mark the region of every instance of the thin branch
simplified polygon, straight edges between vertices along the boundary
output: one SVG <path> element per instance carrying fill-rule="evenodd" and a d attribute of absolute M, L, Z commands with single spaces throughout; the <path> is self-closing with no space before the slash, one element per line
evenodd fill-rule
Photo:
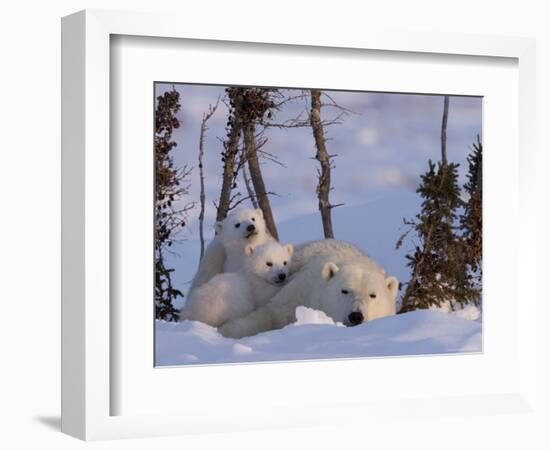
<path fill-rule="evenodd" d="M 200 189 L 200 204 L 199 225 L 200 247 L 200 260 L 203 260 L 205 243 L 204 240 L 204 227 L 205 205 L 206 196 L 205 194 L 204 171 L 203 163 L 205 135 L 207 130 L 207 121 L 213 116 L 217 109 L 221 98 L 219 96 L 214 106 L 210 105 L 207 113 L 204 113 L 201 125 L 199 143 L 199 153 L 198 157 L 199 165 Z"/>
<path fill-rule="evenodd" d="M 360 114 L 350 109 L 344 107 L 338 104 L 328 93 L 324 92 L 323 91 L 323 95 L 329 99 L 331 103 L 322 103 L 322 106 L 332 107 L 336 108 L 340 110 L 348 115 L 349 114 L 357 115 Z"/>

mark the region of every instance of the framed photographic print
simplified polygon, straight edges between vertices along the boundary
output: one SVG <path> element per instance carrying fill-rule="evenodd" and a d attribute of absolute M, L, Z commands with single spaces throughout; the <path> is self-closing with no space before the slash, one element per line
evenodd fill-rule
<path fill-rule="evenodd" d="M 62 430 L 85 440 L 304 425 L 355 420 L 391 420 L 397 415 L 494 414 L 503 408 L 525 412 L 535 395 L 534 317 L 527 307 L 518 308 L 518 285 L 529 286 L 528 257 L 535 243 L 527 236 L 535 221 L 528 207 L 529 178 L 525 170 L 532 162 L 534 47 L 530 39 L 370 32 L 360 38 L 343 32 L 339 37 L 293 32 L 283 35 L 228 27 L 207 33 L 194 21 L 165 15 L 87 11 L 63 18 L 63 413 Z M 376 389 L 346 390 L 351 378 L 367 379 Z"/>
<path fill-rule="evenodd" d="M 482 97 L 474 96 L 338 91 L 315 89 L 203 85 L 155 82 L 155 237 L 156 365 L 201 364 L 482 351 L 481 293 L 482 229 Z"/>

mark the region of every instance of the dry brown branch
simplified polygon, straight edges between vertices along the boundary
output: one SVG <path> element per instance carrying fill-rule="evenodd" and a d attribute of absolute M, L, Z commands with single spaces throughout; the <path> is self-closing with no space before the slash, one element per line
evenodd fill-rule
<path fill-rule="evenodd" d="M 327 92 L 323 92 L 324 96 L 329 99 L 328 103 L 323 102 L 321 106 L 324 107 L 333 107 L 341 111 L 345 115 L 354 114 L 358 114 L 358 113 L 350 109 L 344 107 L 337 103 Z"/>
<path fill-rule="evenodd" d="M 309 94 L 305 91 L 301 93 L 300 94 L 286 97 L 285 98 L 283 93 L 280 93 L 280 95 L 283 99 L 279 102 L 274 102 L 274 108 L 278 110 L 285 104 L 293 101 L 301 99 L 305 99 L 309 97 Z"/>

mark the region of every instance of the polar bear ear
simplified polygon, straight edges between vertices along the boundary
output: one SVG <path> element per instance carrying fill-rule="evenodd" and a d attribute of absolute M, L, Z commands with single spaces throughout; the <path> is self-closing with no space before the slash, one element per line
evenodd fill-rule
<path fill-rule="evenodd" d="M 288 244 L 284 246 L 289 256 L 292 256 L 294 251 L 294 248 L 292 244 Z"/>
<path fill-rule="evenodd" d="M 262 209 L 259 208 L 255 210 L 255 213 L 258 214 L 259 217 L 263 218 L 264 216 L 263 217 L 263 213 Z"/>
<path fill-rule="evenodd" d="M 387 277 L 385 281 L 386 285 L 386 286 L 389 290 L 391 295 L 394 299 L 396 298 L 399 286 L 399 283 L 396 277 L 390 276 L 392 277 Z"/>
<path fill-rule="evenodd" d="M 246 256 L 249 256 L 253 254 L 254 252 L 254 247 L 251 245 L 247 245 L 244 250 Z"/>
<path fill-rule="evenodd" d="M 216 222 L 215 221 L 214 228 L 215 234 L 219 234 L 221 232 L 223 225 L 224 224 L 220 221 Z"/>
<path fill-rule="evenodd" d="M 338 266 L 332 262 L 327 262 L 324 266 L 322 270 L 322 275 L 324 279 L 328 281 L 330 279 L 336 274 L 339 270 Z"/>

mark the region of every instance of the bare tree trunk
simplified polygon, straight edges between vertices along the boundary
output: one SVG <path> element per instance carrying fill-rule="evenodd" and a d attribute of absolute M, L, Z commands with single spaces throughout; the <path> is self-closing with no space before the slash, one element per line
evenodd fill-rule
<path fill-rule="evenodd" d="M 441 150 L 442 164 L 445 165 L 447 164 L 447 124 L 448 120 L 449 100 L 449 96 L 445 94 L 444 99 L 444 105 L 442 121 L 441 136 Z"/>
<path fill-rule="evenodd" d="M 244 183 L 246 187 L 248 195 L 254 208 L 257 209 L 259 208 L 258 202 L 254 191 L 250 183 L 251 183 L 250 179 L 247 172 L 246 165 L 243 165 L 242 170 Z"/>
<path fill-rule="evenodd" d="M 324 233 L 325 238 L 334 238 L 331 216 L 331 206 L 329 200 L 329 193 L 331 189 L 331 165 L 330 156 L 327 151 L 323 125 L 321 119 L 321 91 L 317 90 L 311 90 L 311 104 L 310 121 L 317 150 L 315 158 L 319 161 L 321 168 L 318 170 L 319 180 L 317 188 L 318 201 L 318 205 L 321 215 Z"/>
<path fill-rule="evenodd" d="M 251 178 L 255 193 L 256 193 L 258 203 L 263 213 L 267 228 L 272 237 L 278 240 L 278 234 L 272 213 L 268 196 L 261 172 L 258 158 L 255 137 L 255 125 L 252 123 L 246 123 L 243 128 L 245 151 Z"/>
<path fill-rule="evenodd" d="M 199 224 L 200 246 L 200 260 L 202 260 L 204 253 L 204 225 L 205 205 L 206 195 L 205 197 L 204 174 L 203 162 L 204 152 L 204 146 L 205 136 L 207 129 L 207 122 L 215 112 L 218 106 L 219 99 L 213 107 L 210 105 L 208 113 L 204 113 L 201 125 L 199 144 L 199 153 L 198 157 L 199 165 L 200 187 L 200 205 Z"/>
<path fill-rule="evenodd" d="M 217 210 L 216 221 L 222 221 L 226 217 L 230 207 L 231 197 L 231 192 L 233 188 L 234 182 L 235 161 L 239 148 L 239 142 L 241 134 L 241 125 L 239 120 L 235 118 L 226 143 L 225 146 L 225 150 L 222 155 L 224 164 L 223 168 L 222 185 Z"/>

